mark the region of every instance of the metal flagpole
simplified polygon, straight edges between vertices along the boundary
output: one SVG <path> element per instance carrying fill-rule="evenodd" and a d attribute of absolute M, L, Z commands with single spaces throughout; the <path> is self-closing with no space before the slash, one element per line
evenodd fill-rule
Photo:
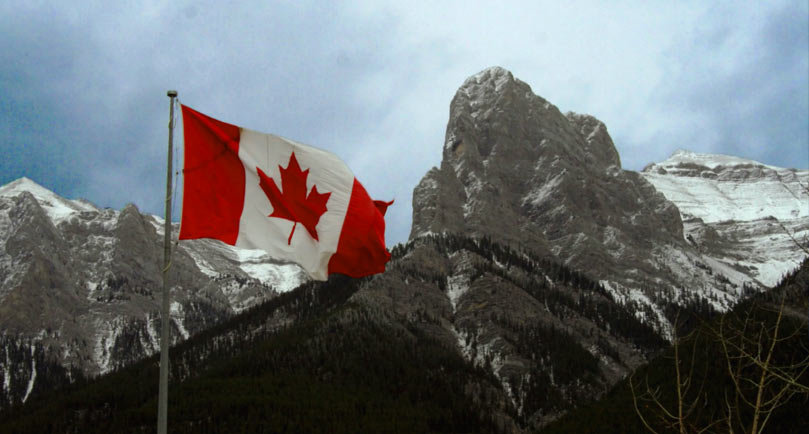
<path fill-rule="evenodd" d="M 165 208 L 164 239 L 164 255 L 162 276 L 163 280 L 163 291 L 161 316 L 160 361 L 158 413 L 158 434 L 167 434 L 168 382 L 169 346 L 170 327 L 169 280 L 168 272 L 170 267 L 171 241 L 171 207 L 172 173 L 174 115 L 174 108 L 177 91 L 169 90 L 166 95 L 170 98 L 170 111 L 168 147 L 167 180 Z"/>

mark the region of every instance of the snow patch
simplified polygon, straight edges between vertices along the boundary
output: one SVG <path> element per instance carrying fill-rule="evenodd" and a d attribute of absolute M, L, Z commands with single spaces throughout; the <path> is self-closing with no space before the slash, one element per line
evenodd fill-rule
<path fill-rule="evenodd" d="M 241 268 L 247 274 L 263 283 L 272 286 L 277 292 L 288 292 L 297 287 L 302 283 L 306 281 L 302 270 L 297 264 L 280 264 L 258 263 L 241 264 Z"/>
<path fill-rule="evenodd" d="M 677 281 L 684 282 L 691 280 L 692 284 L 684 289 L 677 292 L 672 301 L 681 304 L 686 304 L 696 295 L 712 306 L 716 310 L 722 312 L 727 311 L 738 298 L 742 285 L 752 280 L 746 275 L 736 270 L 728 264 L 717 261 L 705 254 L 697 256 L 691 253 L 687 253 L 667 244 L 655 252 L 655 259 L 661 268 L 670 270 Z M 700 277 L 694 282 L 696 276 Z"/>
<path fill-rule="evenodd" d="M 151 351 L 146 350 L 148 355 L 156 351 L 159 347 L 159 339 L 155 323 L 156 323 L 158 316 L 152 317 L 151 313 L 146 313 L 145 319 L 146 325 L 146 331 L 149 338 L 150 347 Z"/>
<path fill-rule="evenodd" d="M 589 142 L 592 140 L 601 129 L 601 125 L 599 122 L 595 127 L 588 135 L 586 138 L 586 141 Z"/>
<path fill-rule="evenodd" d="M 452 306 L 453 313 L 457 311 L 457 305 L 461 296 L 468 291 L 470 282 L 469 281 L 469 277 L 463 274 L 447 277 L 447 289 L 448 287 L 447 295 Z"/>
<path fill-rule="evenodd" d="M 757 271 L 756 276 L 757 280 L 762 284 L 768 287 L 774 287 L 787 275 L 799 267 L 802 261 L 797 259 L 791 260 L 771 259 L 763 262 L 741 261 L 736 261 L 739 265 L 755 269 Z"/>
<path fill-rule="evenodd" d="M 737 221 L 748 221 L 773 217 L 781 220 L 797 218 L 805 218 L 809 216 L 809 194 L 801 194 L 783 183 L 776 179 L 763 179 L 756 182 L 738 183 L 698 177 L 685 177 L 644 173 L 646 179 L 669 200 L 677 205 L 684 217 L 691 216 L 700 217 L 705 223 L 712 223 L 732 220 Z"/>
<path fill-rule="evenodd" d="M 247 275 L 263 283 L 271 286 L 279 292 L 288 292 L 308 280 L 306 273 L 298 265 L 290 263 L 279 263 L 275 261 L 263 250 L 234 248 L 232 251 L 239 266 Z"/>
<path fill-rule="evenodd" d="M 704 224 L 696 220 L 686 221 L 684 225 L 685 233 L 691 236 L 692 242 L 698 247 L 704 242 L 702 229 L 707 227 L 718 234 L 723 239 L 732 241 L 733 249 L 704 250 L 703 260 L 739 286 L 754 279 L 759 285 L 771 287 L 778 283 L 783 276 L 798 266 L 808 255 L 796 245 L 796 240 L 800 242 L 809 239 L 809 219 L 798 219 L 778 221 L 773 219 L 762 219 L 746 222 Z"/>
<path fill-rule="evenodd" d="M 537 206 L 545 202 L 561 183 L 563 176 L 558 175 L 529 192 L 522 200 L 522 204 L 530 203 L 532 205 Z"/>
<path fill-rule="evenodd" d="M 185 314 L 184 313 L 184 308 L 182 304 L 176 301 L 172 301 L 170 307 L 170 316 L 177 327 L 184 341 L 189 338 L 189 333 L 184 325 Z"/>
<path fill-rule="evenodd" d="M 161 236 L 164 236 L 165 232 L 164 230 L 165 226 L 165 219 L 155 215 L 151 215 L 152 219 L 149 219 L 150 224 L 155 228 L 157 234 Z"/>
<path fill-rule="evenodd" d="M 37 371 L 36 370 L 36 360 L 35 355 L 36 347 L 32 345 L 31 350 L 32 365 L 31 366 L 31 376 L 27 385 L 26 392 L 22 400 L 23 403 L 26 402 L 32 391 L 35 383 Z"/>
<path fill-rule="evenodd" d="M 459 331 L 453 323 L 452 331 L 455 336 L 462 355 L 467 360 L 477 367 L 486 367 L 488 362 L 492 372 L 499 381 L 516 408 L 521 409 L 521 405 L 518 401 L 507 379 L 501 375 L 501 371 L 506 363 L 506 358 L 498 351 L 495 348 L 500 338 L 496 337 L 487 342 L 480 342 L 481 337 L 479 331 L 475 331 L 473 336 L 471 333 Z"/>
<path fill-rule="evenodd" d="M 675 166 L 679 164 L 694 164 L 706 167 L 712 169 L 722 166 L 727 167 L 732 166 L 749 165 L 760 166 L 776 170 L 782 168 L 766 165 L 756 161 L 734 156 L 719 154 L 697 153 L 683 149 L 679 149 L 674 152 L 670 158 L 657 164 L 661 166 Z"/>
<path fill-rule="evenodd" d="M 3 367 L 4 375 L 3 390 L 6 394 L 10 392 L 11 376 L 11 363 L 9 353 L 7 348 L 6 350 L 6 354 L 5 364 Z"/>
<path fill-rule="evenodd" d="M 103 374 L 109 372 L 112 368 L 111 364 L 112 360 L 112 351 L 117 339 L 121 334 L 126 322 L 126 318 L 122 316 L 110 318 L 96 317 L 93 322 L 93 327 L 96 332 L 94 345 L 92 359 L 98 367 L 98 374 Z"/>
<path fill-rule="evenodd" d="M 652 302 L 652 300 L 641 291 L 634 288 L 628 288 L 617 283 L 601 280 L 599 282 L 612 296 L 615 301 L 623 305 L 633 302 L 641 306 L 647 306 L 652 312 L 654 318 L 648 318 L 646 310 L 636 309 L 634 315 L 639 321 L 652 326 L 666 339 L 670 341 L 673 339 L 673 333 L 671 325 L 660 308 Z"/>
<path fill-rule="evenodd" d="M 477 202 L 476 195 L 483 190 L 483 183 L 474 172 L 469 172 L 467 182 L 463 184 L 466 200 L 462 207 L 465 220 L 473 211 Z M 456 173 L 460 170 L 457 166 L 456 168 Z"/>
<path fill-rule="evenodd" d="M 220 274 L 197 252 L 193 249 L 189 248 L 185 248 L 186 254 L 187 252 L 202 273 L 210 277 L 216 277 Z"/>
<path fill-rule="evenodd" d="M 500 338 L 496 337 L 488 342 L 483 343 L 479 342 L 480 337 L 479 332 L 475 332 L 474 336 L 467 332 L 458 331 L 454 324 L 452 330 L 455 335 L 460 349 L 463 356 L 477 367 L 484 367 L 487 361 L 491 362 L 492 371 L 499 379 L 499 372 L 505 364 L 504 357 L 498 352 L 493 348 Z M 477 345 L 473 344 L 477 341 Z"/>
<path fill-rule="evenodd" d="M 712 257 L 706 256 L 705 255 L 704 260 L 714 271 L 719 273 L 737 286 L 742 286 L 745 282 L 749 282 L 750 280 L 748 276 L 732 267 L 729 263 L 735 262 L 735 260 L 731 258 L 723 258 L 726 260 L 722 261 Z"/>
<path fill-rule="evenodd" d="M 112 236 L 89 234 L 87 240 L 87 244 L 88 248 L 91 248 L 100 252 L 101 256 L 101 264 L 108 264 L 112 262 L 112 256 L 116 243 L 116 238 Z"/>

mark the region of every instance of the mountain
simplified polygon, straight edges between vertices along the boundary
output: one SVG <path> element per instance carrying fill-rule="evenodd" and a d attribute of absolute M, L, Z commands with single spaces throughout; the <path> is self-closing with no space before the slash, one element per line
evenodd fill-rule
<path fill-rule="evenodd" d="M 652 327 L 659 338 L 672 339 L 674 318 L 727 310 L 747 294 L 767 289 L 759 274 L 742 265 L 768 257 L 752 246 L 732 252 L 737 261 L 719 260 L 746 241 L 742 240 L 720 252 L 693 244 L 676 199 L 670 199 L 642 174 L 622 169 L 618 154 L 604 124 L 588 114 L 563 113 L 506 70 L 494 66 L 467 79 L 452 99 L 441 166 L 430 170 L 413 191 L 413 228 L 402 259 L 353 297 L 370 307 L 412 318 L 424 318 L 424 329 L 450 346 L 453 340 L 469 363 L 490 368 L 517 410 L 517 420 L 524 426 L 541 426 L 590 397 L 595 397 L 654 355 L 660 344 L 646 335 L 644 327 Z M 564 353 L 578 353 L 577 359 L 596 361 L 561 381 L 555 374 Z M 798 259 L 807 255 L 794 244 L 779 246 Z M 547 330 L 561 330 L 565 345 L 555 345 Z M 783 262 L 772 267 L 784 275 L 799 263 Z M 799 203 L 775 198 L 780 208 L 792 211 Z M 738 207 L 748 206 L 739 198 Z"/>
<path fill-rule="evenodd" d="M 155 216 L 141 214 L 134 205 L 128 205 L 121 210 L 101 209 L 87 201 L 64 199 L 27 178 L 22 178 L 0 188 L 0 345 L 0 375 L 4 378 L 0 403 L 23 401 L 38 388 L 37 373 L 46 369 L 63 369 L 67 381 L 78 375 L 93 376 L 114 370 L 158 351 L 160 293 L 162 288 L 163 221 Z M 243 250 L 204 240 L 195 240 L 176 245 L 172 259 L 171 306 L 173 340 L 179 341 L 243 310 L 291 289 L 306 279 L 297 266 L 273 263 L 262 252 Z"/>
<path fill-rule="evenodd" d="M 173 347 L 170 374 L 169 430 L 178 433 L 221 432 L 368 433 L 458 432 L 479 433 L 514 432 L 507 416 L 500 413 L 499 393 L 489 374 L 466 363 L 456 351 L 399 324 L 383 322 L 346 300 L 369 280 L 332 276 L 327 283 L 308 283 L 242 313 Z M 158 359 L 156 355 L 130 366 L 90 381 L 80 381 L 66 387 L 57 395 L 34 395 L 23 405 L 0 411 L 0 431 L 19 433 L 132 433 L 154 430 L 156 407 Z"/>
<path fill-rule="evenodd" d="M 249 351 L 256 346 L 269 345 L 270 334 L 287 330 L 301 335 L 299 350 L 281 354 L 319 371 L 331 363 L 323 360 L 321 335 L 353 336 L 367 329 L 385 330 L 397 337 L 388 343 L 393 352 L 412 351 L 411 347 L 428 348 L 462 363 L 469 372 L 459 389 L 470 402 L 487 403 L 483 418 L 497 420 L 502 432 L 523 432 L 525 427 L 541 426 L 581 403 L 601 394 L 665 346 L 665 339 L 633 313 L 634 303 L 618 303 L 610 291 L 588 275 L 556 260 L 554 254 L 527 241 L 522 246 L 501 235 L 508 228 L 519 228 L 522 220 L 510 221 L 502 215 L 503 226 L 474 232 L 435 225 L 433 233 L 414 233 L 408 243 L 395 247 L 387 272 L 357 284 L 340 311 L 338 324 L 301 329 L 309 321 L 295 314 L 308 290 L 318 295 L 335 287 L 318 285 L 293 291 L 290 298 L 274 298 L 256 308 L 276 306 L 268 318 L 251 327 L 244 326 L 245 317 L 254 318 L 253 308 L 227 321 L 240 331 L 226 328 L 192 344 L 190 362 L 173 361 L 182 367 L 176 378 L 194 382 L 216 365 L 218 352 Z M 202 253 L 182 243 L 174 254 L 177 278 L 199 279 L 175 283 L 176 300 L 188 297 L 190 305 L 225 314 L 237 310 L 230 305 L 209 303 L 206 294 L 223 292 L 204 271 L 218 269 L 217 244 L 205 243 L 190 244 L 209 249 Z M 144 244 L 137 255 L 123 256 L 137 249 L 128 245 L 111 264 L 150 264 L 152 271 L 127 274 L 127 279 L 144 279 L 143 275 L 154 275 L 156 279 L 143 283 L 142 288 L 159 288 L 158 271 L 159 220 L 128 207 L 119 213 L 107 210 L 109 220 L 139 222 L 115 234 L 119 237 L 131 232 L 140 235 L 127 238 L 128 242 Z M 332 324 L 330 311 L 314 300 L 311 309 L 327 312 L 312 319 L 320 324 Z M 340 351 L 362 351 L 355 346 L 330 349 L 328 357 L 340 360 L 352 357 Z M 119 302 L 124 308 L 131 299 L 157 308 L 152 299 L 136 294 Z M 415 203 L 414 228 L 427 210 Z M 32 206 L 41 202 L 21 192 L 12 199 L 29 198 Z M 58 240 L 64 222 L 57 222 L 52 238 Z M 82 212 L 77 212 L 75 226 L 84 227 Z M 47 226 L 51 219 L 43 210 L 40 224 Z M 412 373 L 398 381 L 417 384 Z M 258 368 L 248 362 L 237 369 L 252 371 Z M 89 210 L 85 220 L 92 221 L 100 211 Z M 70 267 L 78 270 L 95 268 L 88 263 Z M 520 116 L 518 107 L 508 110 L 508 116 Z M 676 209 L 671 206 L 670 218 L 679 218 Z M 126 343 L 139 342 L 137 334 Z M 79 242 L 73 249 L 86 250 Z M 458 374 L 457 367 L 445 375 Z M 43 396 L 34 389 L 30 396 Z M 586 157 L 598 162 L 599 155 Z M 441 372 L 440 364 L 431 368 Z M 296 375 L 314 375 L 296 371 Z"/>
<path fill-rule="evenodd" d="M 533 93 L 530 87 L 502 68 L 495 67 L 484 70 L 465 81 L 452 100 L 441 166 L 430 170 L 414 190 L 412 238 L 435 233 L 467 233 L 476 236 L 488 235 L 505 244 L 528 248 L 542 256 L 557 258 L 572 269 L 585 270 L 619 300 L 638 303 L 638 317 L 655 326 L 663 336 L 670 336 L 670 325 L 665 316 L 666 305 L 707 304 L 719 312 L 728 309 L 747 291 L 760 291 L 796 266 L 804 254 L 797 246 L 779 242 L 778 248 L 786 253 L 767 256 L 776 249 L 754 244 L 743 224 L 727 234 L 719 223 L 697 234 L 687 203 L 694 177 L 662 175 L 668 164 L 650 166 L 643 174 L 622 169 L 618 154 L 604 124 L 591 116 L 560 112 L 555 106 Z M 734 179 L 766 189 L 788 179 L 806 179 L 806 172 L 753 165 L 748 170 L 744 163 L 729 167 L 714 165 L 718 180 Z M 775 207 L 795 220 L 787 223 L 793 231 L 805 226 L 805 199 L 790 180 L 785 192 L 756 207 L 767 209 Z M 693 207 L 698 208 L 720 198 L 726 206 L 744 210 L 758 197 L 754 187 L 736 196 L 722 196 L 722 190 L 715 188 Z M 761 234 L 785 238 L 774 219 Z M 691 241 L 688 237 L 717 238 L 711 247 Z M 719 205 L 706 205 L 704 214 L 726 209 Z M 735 237 L 735 244 L 722 244 L 722 239 Z M 677 188 L 683 195 L 669 194 Z M 744 243 L 744 250 L 731 252 Z"/>
<path fill-rule="evenodd" d="M 767 165 L 751 160 L 723 155 L 701 154 L 678 150 L 668 160 L 648 165 L 641 174 L 672 202 L 676 204 L 681 213 L 686 238 L 714 267 L 725 269 L 727 274 L 744 273 L 763 286 L 773 287 L 787 272 L 797 268 L 806 254 L 795 245 L 809 241 L 809 170 L 786 169 Z"/>
<path fill-rule="evenodd" d="M 716 227 L 695 231 L 689 214 L 644 174 L 625 170 L 605 125 L 592 116 L 561 112 L 504 69 L 495 66 L 468 78 L 453 97 L 440 167 L 432 168 L 413 190 L 413 226 L 408 242 L 391 248 L 392 258 L 385 273 L 361 280 L 334 277 L 324 284 L 307 284 L 279 295 L 247 272 L 264 265 L 239 262 L 248 254 L 208 242 L 181 243 L 174 256 L 179 280 L 174 291 L 185 312 L 204 310 L 216 318 L 194 329 L 174 318 L 175 335 L 181 323 L 193 336 L 172 352 L 172 380 L 181 392 L 172 417 L 180 430 L 249 430 L 257 425 L 284 428 L 285 421 L 301 421 L 298 432 L 371 432 L 380 419 L 414 421 L 410 431 L 522 433 L 538 429 L 604 394 L 614 385 L 660 354 L 674 335 L 674 318 L 708 317 L 767 287 L 759 272 L 745 266 L 760 250 L 738 248 L 739 236 L 723 238 Z M 62 414 L 46 431 L 109 431 L 119 426 L 131 431 L 150 429 L 155 398 L 150 384 L 157 359 L 153 357 L 91 382 L 79 381 L 52 403 L 44 391 L 27 391 L 23 374 L 7 382 L 33 398 L 0 418 L 34 433 L 43 414 Z M 140 214 L 131 206 L 119 212 L 93 209 L 70 213 L 79 228 L 90 227 L 96 213 L 108 213 L 113 229 L 122 221 L 140 222 L 108 236 L 124 244 L 113 261 L 88 261 L 71 266 L 71 274 L 97 283 L 96 263 L 127 278 L 129 299 L 109 301 L 123 313 L 155 301 L 132 288 L 160 288 L 157 276 L 160 219 Z M 51 245 L 63 243 L 65 223 L 52 224 L 51 207 L 23 192 L 1 202 L 5 213 L 24 200 L 38 205 Z M 60 270 L 59 260 L 73 260 L 84 248 L 67 249 L 71 254 L 54 258 L 40 253 L 43 269 Z M 70 372 L 36 377 L 54 384 L 70 383 Z M 7 226 L 22 227 L 17 213 L 8 212 Z M 91 300 L 90 312 L 101 312 L 105 298 Z M 42 284 L 31 294 L 62 294 Z M 146 333 L 122 334 L 130 345 Z M 387 425 L 389 432 L 409 432 L 407 427 Z M 252 297 L 242 295 L 242 286 L 255 288 Z M 146 275 L 155 277 L 139 286 L 131 285 Z M 321 410 L 325 402 L 336 409 L 334 415 Z M 783 246 L 799 256 L 799 246 Z M 5 354 L 29 354 L 16 348 Z"/>
<path fill-rule="evenodd" d="M 394 249 L 390 271 L 372 278 L 354 279 L 335 276 L 325 283 L 309 283 L 264 302 L 190 338 L 172 349 L 170 421 L 178 432 L 253 430 L 258 426 L 292 429 L 286 424 L 295 424 L 294 432 L 525 432 L 526 427 L 541 425 L 600 394 L 665 345 L 664 341 L 623 307 L 612 301 L 604 289 L 578 272 L 483 239 L 447 235 L 423 238 Z M 136 432 L 153 426 L 156 389 L 157 355 L 89 382 L 82 379 L 55 395 L 35 390 L 25 404 L 0 413 L 0 432 Z M 457 257 L 474 269 L 468 291 L 452 306 L 456 277 L 432 274 L 427 262 L 438 268 L 452 266 Z"/>

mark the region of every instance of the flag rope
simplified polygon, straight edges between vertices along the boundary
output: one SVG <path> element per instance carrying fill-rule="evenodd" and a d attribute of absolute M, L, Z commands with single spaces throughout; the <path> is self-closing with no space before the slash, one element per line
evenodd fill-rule
<path fill-rule="evenodd" d="M 174 142 L 172 148 L 174 174 L 173 175 L 174 179 L 172 191 L 172 222 L 173 220 L 173 216 L 177 210 L 176 202 L 179 179 L 181 175 L 181 171 L 178 168 L 180 167 L 179 162 L 179 156 L 177 150 L 178 145 Z M 174 117 L 172 121 L 176 130 L 177 121 L 181 119 L 180 110 L 181 103 L 179 97 L 175 97 L 175 106 Z M 174 243 L 174 245 L 170 252 L 168 264 L 168 268 L 171 266 L 174 253 L 178 247 L 179 243 L 179 237 Z"/>
<path fill-rule="evenodd" d="M 173 216 L 176 212 L 176 200 L 180 174 L 179 165 L 179 157 L 176 143 L 173 143 L 173 157 L 174 179 L 172 193 L 172 222 L 173 220 Z M 181 104 L 179 97 L 175 97 L 175 109 L 174 113 L 173 124 L 176 128 L 177 123 L 180 118 L 179 107 Z"/>

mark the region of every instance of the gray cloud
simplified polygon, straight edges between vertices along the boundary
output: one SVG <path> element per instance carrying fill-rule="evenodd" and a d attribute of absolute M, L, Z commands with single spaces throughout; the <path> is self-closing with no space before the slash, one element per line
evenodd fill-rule
<path fill-rule="evenodd" d="M 464 78 L 492 64 L 504 66 L 561 109 L 593 114 L 607 123 L 626 168 L 635 169 L 666 157 L 677 148 L 736 154 L 774 165 L 806 167 L 808 138 L 807 29 L 805 2 L 748 3 L 722 7 L 700 3 L 619 3 L 600 10 L 597 3 L 575 2 L 570 8 L 540 1 L 496 6 L 481 2 L 401 3 L 349 2 L 331 6 L 324 2 L 256 2 L 227 5 L 223 2 L 179 1 L 125 6 L 60 3 L 5 3 L 0 10 L 5 47 L 0 51 L 0 147 L 5 157 L 0 163 L 2 184 L 25 175 L 67 197 L 85 197 L 101 205 L 117 207 L 132 201 L 145 211 L 161 215 L 164 183 L 168 88 L 178 89 L 182 102 L 225 121 L 329 149 L 345 160 L 375 198 L 398 200 L 388 213 L 388 242 L 401 242 L 409 235 L 411 190 L 430 166 L 439 165 L 449 102 Z"/>
<path fill-rule="evenodd" d="M 663 82 L 649 100 L 649 109 L 657 120 L 652 136 L 626 139 L 632 147 L 639 150 L 652 144 L 658 150 L 653 153 L 640 153 L 640 157 L 652 155 L 657 160 L 665 157 L 677 148 L 736 155 L 780 166 L 806 168 L 809 163 L 809 127 L 806 122 L 809 98 L 809 65 L 807 61 L 809 38 L 806 4 L 796 2 L 776 5 L 769 10 L 733 10 L 717 6 L 705 12 L 704 21 L 709 22 L 716 17 L 726 17 L 726 20 L 696 28 L 668 52 L 671 59 Z M 636 161 L 632 165 L 639 166 L 644 162 Z"/>

